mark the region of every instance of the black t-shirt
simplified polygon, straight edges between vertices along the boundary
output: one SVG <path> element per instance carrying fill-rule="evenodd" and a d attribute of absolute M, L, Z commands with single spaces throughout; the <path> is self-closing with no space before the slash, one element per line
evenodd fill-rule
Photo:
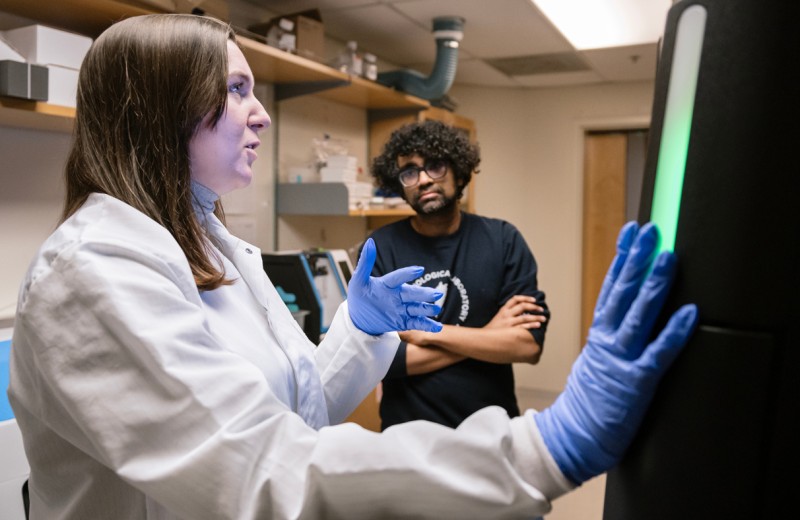
<path fill-rule="evenodd" d="M 462 213 L 461 225 L 454 234 L 443 237 L 425 237 L 415 232 L 407 219 L 382 227 L 371 235 L 377 245 L 377 259 L 372 275 L 379 276 L 399 268 L 412 265 L 425 266 L 425 272 L 413 283 L 436 288 L 444 293 L 441 313 L 436 319 L 444 324 L 478 327 L 485 326 L 508 299 L 517 294 L 533 295 L 549 317 L 544 294 L 537 288 L 537 267 L 534 257 L 516 228 L 506 221 Z M 412 376 L 407 376 L 405 360 L 405 345 L 403 342 L 384 381 L 380 410 L 383 429 L 395 424 L 420 419 L 455 427 L 475 411 L 490 405 L 502 406 L 512 418 L 520 414 L 514 390 L 514 378 L 511 365 L 468 359 L 433 372 Z M 543 327 L 531 331 L 538 344 L 544 346 L 545 323 Z"/>

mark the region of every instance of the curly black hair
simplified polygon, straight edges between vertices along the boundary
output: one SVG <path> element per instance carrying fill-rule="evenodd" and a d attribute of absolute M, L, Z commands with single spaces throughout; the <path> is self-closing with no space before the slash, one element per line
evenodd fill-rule
<path fill-rule="evenodd" d="M 480 172 L 477 168 L 481 160 L 479 146 L 475 143 L 471 143 L 468 136 L 462 131 L 439 121 L 428 120 L 421 122 L 407 124 L 392 133 L 381 154 L 373 160 L 370 172 L 382 190 L 404 196 L 403 187 L 399 181 L 397 161 L 398 157 L 417 154 L 426 160 L 445 160 L 451 168 L 457 184 L 457 198 L 461 198 L 463 191 L 469 183 L 473 173 Z"/>

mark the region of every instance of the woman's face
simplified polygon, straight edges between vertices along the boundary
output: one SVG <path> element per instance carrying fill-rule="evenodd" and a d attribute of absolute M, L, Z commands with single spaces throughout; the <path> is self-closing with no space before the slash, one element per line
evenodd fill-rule
<path fill-rule="evenodd" d="M 214 128 L 210 128 L 203 122 L 189 143 L 189 151 L 191 174 L 192 179 L 212 190 L 218 195 L 223 195 L 232 191 L 249 185 L 253 177 L 252 164 L 257 158 L 256 148 L 260 145 L 258 134 L 261 130 L 268 128 L 271 123 L 270 117 L 253 93 L 254 79 L 250 68 L 242 52 L 232 41 L 228 41 L 228 54 L 227 103 L 226 110 Z"/>

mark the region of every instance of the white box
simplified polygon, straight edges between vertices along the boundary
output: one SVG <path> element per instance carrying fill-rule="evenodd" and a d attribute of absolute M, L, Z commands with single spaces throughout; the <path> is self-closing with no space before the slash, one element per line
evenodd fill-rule
<path fill-rule="evenodd" d="M 356 182 L 357 172 L 355 169 L 344 168 L 322 167 L 320 170 L 320 176 L 321 182 Z"/>
<path fill-rule="evenodd" d="M 25 60 L 22 56 L 6 43 L 2 39 L 2 35 L 0 32 L 0 61 L 9 60 L 19 62 L 24 62 Z"/>
<path fill-rule="evenodd" d="M 79 70 L 53 65 L 48 65 L 48 104 L 65 106 L 75 108 L 76 106 L 77 89 L 79 73 Z"/>
<path fill-rule="evenodd" d="M 346 185 L 348 189 L 348 193 L 351 198 L 364 198 L 368 200 L 372 198 L 373 192 L 373 187 L 372 183 L 366 182 L 347 182 Z"/>
<path fill-rule="evenodd" d="M 82 62 L 92 43 L 92 39 L 88 37 L 40 25 L 32 25 L 24 27 L 8 30 L 3 33 L 3 38 L 30 63 L 45 65 L 56 65 L 73 69 L 79 69 Z"/>
<path fill-rule="evenodd" d="M 350 169 L 357 170 L 357 157 L 348 155 L 332 155 L 326 158 L 326 164 L 328 167 L 335 168 Z"/>

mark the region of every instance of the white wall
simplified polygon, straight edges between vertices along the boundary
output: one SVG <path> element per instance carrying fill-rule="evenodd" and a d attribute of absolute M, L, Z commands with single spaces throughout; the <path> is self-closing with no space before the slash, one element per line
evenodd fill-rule
<path fill-rule="evenodd" d="M 533 251 L 539 265 L 539 285 L 546 293 L 553 317 L 549 328 L 543 357 L 537 366 L 519 365 L 515 367 L 518 387 L 554 393 L 562 389 L 571 366 L 583 343 L 580 333 L 580 282 L 581 268 L 583 129 L 638 127 L 648 123 L 651 110 L 653 82 L 617 85 L 528 90 L 455 87 L 450 93 L 459 103 L 459 112 L 475 120 L 482 153 L 481 173 L 474 180 L 477 213 L 505 219 L 517 226 Z"/>

